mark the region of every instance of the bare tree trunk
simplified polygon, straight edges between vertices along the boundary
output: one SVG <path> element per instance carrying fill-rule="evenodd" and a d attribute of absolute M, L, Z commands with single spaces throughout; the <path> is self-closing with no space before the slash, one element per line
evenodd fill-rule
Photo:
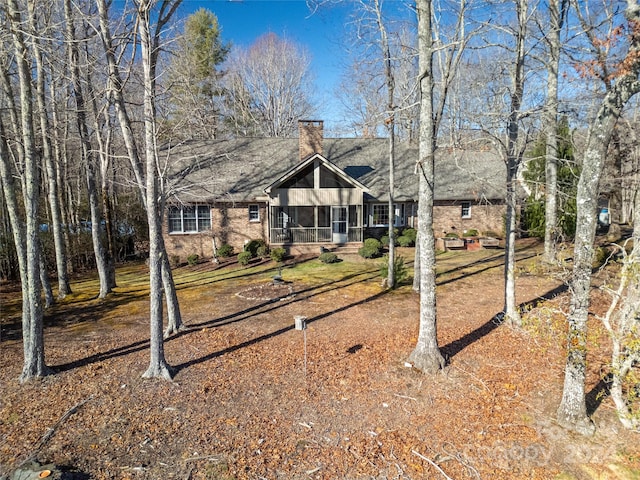
<path fill-rule="evenodd" d="M 49 308 L 55 305 L 55 299 L 52 288 L 51 283 L 48 276 L 45 257 L 44 256 L 44 252 L 40 241 L 38 241 L 39 254 L 40 274 L 40 278 L 45 298 L 45 308 Z"/>
<path fill-rule="evenodd" d="M 16 0 L 8 0 L 8 7 L 11 31 L 18 70 L 18 76 L 20 87 L 21 126 L 24 157 L 23 189 L 25 220 L 24 218 L 25 229 L 24 254 L 26 258 L 26 275 L 21 279 L 26 286 L 25 292 L 28 305 L 27 314 L 23 309 L 23 323 L 24 361 L 22 373 L 20 377 L 21 382 L 46 375 L 48 371 L 45 363 L 43 325 L 42 286 L 40 277 L 38 209 L 39 203 L 39 175 L 36 154 L 32 104 L 33 96 L 31 88 L 31 70 L 27 60 L 27 50 L 23 35 L 23 26 Z M 20 248 L 22 244 L 15 247 Z"/>
<path fill-rule="evenodd" d="M 11 226 L 18 263 L 22 297 L 22 317 L 23 339 L 23 353 L 26 365 L 26 360 L 31 354 L 29 341 L 29 327 L 31 320 L 28 286 L 29 287 L 27 264 L 26 239 L 26 231 L 23 220 L 18 217 L 18 212 L 22 210 L 18 206 L 15 184 L 9 160 L 9 151 L 6 141 L 5 131 L 1 115 L 0 118 L 0 178 Z"/>
<path fill-rule="evenodd" d="M 75 113 L 81 142 L 83 159 L 86 163 L 86 181 L 91 220 L 91 229 L 95 260 L 100 282 L 100 290 L 97 298 L 105 298 L 112 290 L 104 250 L 100 236 L 101 219 L 95 179 L 94 152 L 90 140 L 86 116 L 86 105 L 81 84 L 79 64 L 79 50 L 75 33 L 74 20 L 70 0 L 64 0 L 64 8 L 66 24 L 66 32 L 68 44 L 68 59 L 76 107 Z"/>
<path fill-rule="evenodd" d="M 504 272 L 505 284 L 505 291 L 504 318 L 510 325 L 521 326 L 521 317 L 516 303 L 515 286 L 515 245 L 517 229 L 516 221 L 517 215 L 517 173 L 522 160 L 523 151 L 520 145 L 520 119 L 522 102 L 524 91 L 525 42 L 527 30 L 528 0 L 516 0 L 517 25 L 516 42 L 511 100 L 507 131 L 507 164 L 506 221 L 505 268 Z"/>
<path fill-rule="evenodd" d="M 103 252 L 105 273 L 107 277 L 107 283 L 110 290 L 116 287 L 115 248 L 113 217 L 109 193 L 108 173 L 111 165 L 111 150 L 113 126 L 109 112 L 110 100 L 110 93 L 105 91 L 106 103 L 102 112 L 98 109 L 95 89 L 90 87 L 91 104 L 95 127 L 95 135 L 99 148 L 98 154 L 100 161 L 100 196 L 104 222 L 104 228 L 106 240 L 106 249 L 101 245 Z M 91 73 L 87 70 L 86 75 L 86 81 L 89 86 L 94 84 Z M 85 57 L 89 58 L 89 51 Z M 96 201 L 98 195 L 96 191 Z"/>
<path fill-rule="evenodd" d="M 410 355 L 409 360 L 418 369 L 426 373 L 434 373 L 443 368 L 446 363 L 440 352 L 437 341 L 435 240 L 433 230 L 434 172 L 435 130 L 433 110 L 433 94 L 434 84 L 432 63 L 433 57 L 431 0 L 417 0 L 420 88 L 421 95 L 418 172 L 419 178 L 418 238 L 420 253 L 420 323 L 417 345 Z"/>
<path fill-rule="evenodd" d="M 374 5 L 378 29 L 380 33 L 380 37 L 381 49 L 383 53 L 383 58 L 385 77 L 385 81 L 387 89 L 387 110 L 384 122 L 389 136 L 388 143 L 388 161 L 389 165 L 388 188 L 389 199 L 388 202 L 389 216 L 388 233 L 389 240 L 388 251 L 388 273 L 386 281 L 388 288 L 393 289 L 396 283 L 394 267 L 395 265 L 395 211 L 394 207 L 395 173 L 395 133 L 396 127 L 394 99 L 395 83 L 394 73 L 392 67 L 391 53 L 387 31 L 382 18 L 382 6 L 378 0 L 374 0 Z"/>
<path fill-rule="evenodd" d="M 123 93 L 124 86 L 116 60 L 114 47 L 108 21 L 108 10 L 105 0 L 97 0 L 100 19 L 100 33 L 109 69 L 110 93 L 113 97 L 115 107 L 130 162 L 146 209 L 147 193 L 145 187 L 146 183 L 143 164 L 141 160 L 133 132 L 132 124 L 128 114 Z M 178 300 L 164 243 L 162 242 L 163 257 L 166 257 L 162 264 L 163 271 L 162 276 L 167 304 L 168 324 L 166 333 L 170 334 L 184 328 Z M 162 238 L 160 229 L 160 240 Z"/>
<path fill-rule="evenodd" d="M 419 229 L 417 229 L 417 232 L 415 244 L 414 265 L 414 274 L 413 283 L 412 287 L 415 292 L 420 292 L 420 279 L 421 275 L 420 264 L 420 246 L 419 233 Z"/>
<path fill-rule="evenodd" d="M 557 177 L 558 155 L 558 83 L 560 52 L 560 33 L 568 5 L 568 0 L 550 0 L 548 5 L 549 15 L 549 31 L 545 38 L 548 45 L 547 72 L 547 93 L 546 106 L 543 119 L 546 131 L 545 173 L 545 223 L 544 256 L 546 262 L 554 263 L 556 259 L 557 226 Z"/>
<path fill-rule="evenodd" d="M 48 184 L 48 196 L 50 207 L 52 231 L 53 236 L 58 283 L 58 298 L 63 298 L 71 292 L 67 270 L 67 253 L 62 234 L 62 224 L 58 192 L 58 186 L 53 166 L 52 149 L 50 137 L 51 133 L 46 105 L 45 82 L 45 69 L 39 41 L 39 35 L 34 34 L 39 31 L 36 9 L 33 0 L 29 0 L 28 5 L 29 9 L 32 35 L 31 40 L 32 49 L 36 64 L 36 92 L 42 140 L 42 155 L 45 166 L 45 171 Z M 53 303 L 47 295 L 47 306 Z M 45 292 L 51 291 L 49 287 Z M 45 287 L 49 282 L 44 282 Z"/>
<path fill-rule="evenodd" d="M 640 418 L 638 414 L 638 404 L 637 395 L 634 390 L 637 386 L 630 383 L 638 383 L 633 374 L 634 367 L 640 363 L 640 350 L 636 346 L 640 340 L 640 334 L 637 330 L 638 312 L 640 312 L 640 215 L 636 214 L 632 239 L 633 247 L 630 254 L 626 254 L 625 245 L 619 247 L 623 258 L 619 286 L 612 294 L 612 302 L 602 321 L 610 336 L 612 349 L 611 358 L 611 377 L 610 394 L 616 408 L 619 420 L 626 429 L 640 431 Z M 640 207 L 640 194 L 636 190 L 635 201 L 636 206 Z"/>
<path fill-rule="evenodd" d="M 153 0 L 141 0 L 138 5 L 138 30 L 139 30 L 144 80 L 144 93 L 146 173 L 146 205 L 149 228 L 150 254 L 149 258 L 150 276 L 150 365 L 142 377 L 149 378 L 159 377 L 171 380 L 170 368 L 165 359 L 163 346 L 162 285 L 162 267 L 166 253 L 163 247 L 159 191 L 156 160 L 155 85 L 156 61 L 157 57 L 156 42 L 158 38 L 157 33 L 153 38 L 150 31 L 151 22 L 150 17 Z M 163 2 L 163 6 L 168 5 L 167 1 Z"/>
<path fill-rule="evenodd" d="M 640 69 L 640 34 L 632 35 L 628 56 L 629 62 L 626 71 L 609 90 L 603 99 L 598 112 L 589 129 L 577 194 L 577 207 L 576 233 L 574 249 L 574 265 L 571 286 L 572 295 L 570 312 L 568 321 L 567 355 L 562 399 L 557 414 L 558 423 L 583 434 L 593 434 L 595 427 L 587 415 L 585 399 L 585 388 L 587 344 L 587 322 L 589 311 L 591 279 L 595 235 L 597 224 L 597 206 L 599 185 L 609 144 L 617 121 L 624 106 L 632 96 L 640 91 L 640 83 L 638 76 Z M 625 14 L 629 21 L 640 21 L 640 7 L 636 0 L 628 0 Z"/>

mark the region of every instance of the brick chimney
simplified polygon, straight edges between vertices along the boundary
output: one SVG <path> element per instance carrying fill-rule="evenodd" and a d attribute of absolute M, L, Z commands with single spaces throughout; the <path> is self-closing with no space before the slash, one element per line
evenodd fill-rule
<path fill-rule="evenodd" d="M 302 160 L 315 153 L 322 154 L 323 127 L 323 121 L 313 120 L 298 120 L 299 138 L 299 147 L 300 159 Z"/>

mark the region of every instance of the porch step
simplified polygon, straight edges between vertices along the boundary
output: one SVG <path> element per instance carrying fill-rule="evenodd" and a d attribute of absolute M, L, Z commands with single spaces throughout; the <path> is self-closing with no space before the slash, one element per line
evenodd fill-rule
<path fill-rule="evenodd" d="M 358 254 L 358 250 L 363 245 L 359 244 L 350 244 L 348 245 L 324 245 L 323 248 L 331 252 L 338 254 Z"/>

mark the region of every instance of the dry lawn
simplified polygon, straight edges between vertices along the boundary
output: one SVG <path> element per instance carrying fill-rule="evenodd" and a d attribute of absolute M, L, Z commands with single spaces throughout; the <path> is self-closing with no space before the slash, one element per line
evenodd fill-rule
<path fill-rule="evenodd" d="M 9 284 L 1 286 L 2 336 L 0 347 L 0 475 L 9 473 L 30 457 L 74 470 L 77 478 L 106 479 L 446 479 L 640 479 L 640 441 L 620 427 L 601 380 L 607 366 L 606 342 L 594 320 L 590 340 L 589 406 L 599 430 L 593 438 L 582 438 L 557 427 L 553 416 L 562 391 L 564 310 L 569 302 L 560 282 L 537 265 L 539 245 L 524 241 L 519 248 L 518 299 L 528 313 L 524 330 L 516 331 L 493 320 L 502 307 L 502 250 L 449 253 L 438 256 L 438 313 L 439 343 L 449 362 L 445 372 L 430 377 L 404 365 L 418 334 L 418 298 L 408 284 L 390 293 L 381 289 L 377 262 L 345 257 L 340 264 L 324 265 L 314 259 L 292 261 L 283 271 L 285 286 L 270 286 L 276 267 L 270 261 L 244 268 L 232 263 L 219 267 L 207 263 L 174 271 L 187 330 L 165 342 L 166 357 L 175 370 L 174 383 L 140 378 L 148 363 L 148 304 L 145 265 L 125 265 L 119 271 L 117 292 L 104 302 L 91 298 L 97 291 L 95 279 L 83 278 L 73 282 L 74 293 L 46 314 L 46 359 L 56 374 L 25 385 L 18 385 L 22 359 L 19 324 L 19 290 Z M 293 328 L 296 314 L 308 317 L 305 366 L 305 334 Z M 607 298 L 595 297 L 594 309 L 603 308 Z M 410 260 L 413 250 L 399 250 Z"/>

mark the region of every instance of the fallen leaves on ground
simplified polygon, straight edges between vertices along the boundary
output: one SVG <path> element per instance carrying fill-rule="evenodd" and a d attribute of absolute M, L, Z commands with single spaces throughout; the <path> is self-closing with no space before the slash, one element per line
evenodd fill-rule
<path fill-rule="evenodd" d="M 99 315 L 89 321 L 86 312 L 81 326 L 69 318 L 73 309 L 60 306 L 46 331 L 46 358 L 57 374 L 20 386 L 21 344 L 17 338 L 3 339 L 0 366 L 0 476 L 30 457 L 44 434 L 73 406 L 86 402 L 56 428 L 50 439 L 36 453 L 37 460 L 75 467 L 95 479 L 258 479 L 435 478 L 476 479 L 547 479 L 563 472 L 582 478 L 625 478 L 624 473 L 640 468 L 640 450 L 633 435 L 621 429 L 606 398 L 593 415 L 599 432 L 587 440 L 557 427 L 553 416 L 561 394 L 563 365 L 562 327 L 556 312 L 567 305 L 561 295 L 550 301 L 556 316 L 545 314 L 540 304 L 533 307 L 527 328 L 519 331 L 492 322 L 502 307 L 502 270 L 499 258 L 472 266 L 474 258 L 461 254 L 439 278 L 438 303 L 439 343 L 450 364 L 444 371 L 431 377 L 404 365 L 415 344 L 418 331 L 418 296 L 407 286 L 384 294 L 376 277 L 329 279 L 324 283 L 293 281 L 268 298 L 267 281 L 238 275 L 224 281 L 201 281 L 191 288 L 186 280 L 179 293 L 184 318 L 190 329 L 165 342 L 166 357 L 175 370 L 174 382 L 141 379 L 148 362 L 148 326 L 139 300 L 121 301 L 124 291 L 105 301 L 114 303 L 107 322 Z M 523 273 L 517 283 L 519 302 L 532 302 L 559 285 L 551 278 Z M 597 384 L 606 355 L 596 352 L 590 365 L 590 386 Z M 306 315 L 309 328 L 304 332 L 292 328 L 294 315 Z"/>

